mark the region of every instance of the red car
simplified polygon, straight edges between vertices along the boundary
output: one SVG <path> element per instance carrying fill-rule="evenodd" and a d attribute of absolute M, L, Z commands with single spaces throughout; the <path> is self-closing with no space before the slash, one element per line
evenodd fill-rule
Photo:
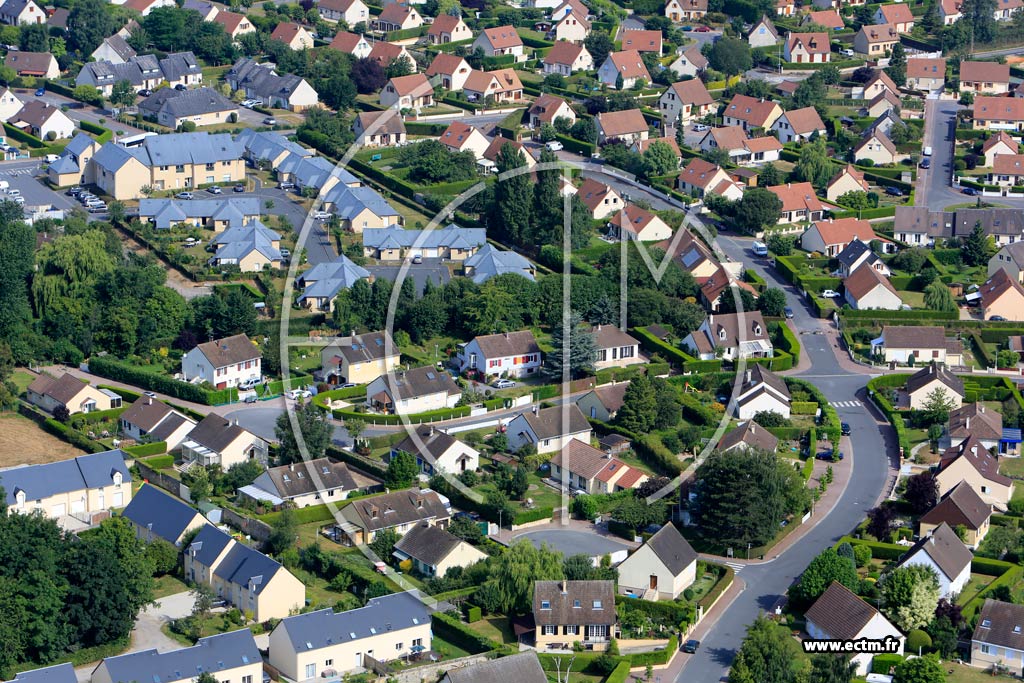
<path fill-rule="evenodd" d="M 694 29 L 694 31 L 699 32 L 709 32 L 712 30 L 708 27 L 703 25 Z"/>

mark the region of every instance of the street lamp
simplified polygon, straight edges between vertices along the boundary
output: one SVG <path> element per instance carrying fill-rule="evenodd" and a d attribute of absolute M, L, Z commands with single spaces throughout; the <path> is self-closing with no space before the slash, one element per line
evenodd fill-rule
<path fill-rule="evenodd" d="M 747 544 L 747 555 L 746 559 L 749 560 L 750 558 L 750 553 L 751 545 L 752 545 L 749 541 Z"/>

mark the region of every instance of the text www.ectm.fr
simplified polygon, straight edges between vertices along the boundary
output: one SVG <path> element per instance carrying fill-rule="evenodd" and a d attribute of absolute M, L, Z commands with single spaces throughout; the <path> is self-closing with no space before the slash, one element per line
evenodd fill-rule
<path fill-rule="evenodd" d="M 868 653 L 872 654 L 899 653 L 900 649 L 900 640 L 892 636 L 888 636 L 883 639 L 871 639 L 865 638 L 850 640 L 803 640 L 803 647 L 806 653 Z"/>

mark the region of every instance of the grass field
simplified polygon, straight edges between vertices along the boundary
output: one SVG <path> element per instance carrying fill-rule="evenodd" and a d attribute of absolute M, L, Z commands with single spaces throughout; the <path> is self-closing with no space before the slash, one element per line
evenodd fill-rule
<path fill-rule="evenodd" d="M 495 616 L 490 616 L 468 625 L 471 629 L 484 636 L 497 642 L 510 643 L 515 643 L 516 641 L 507 617 Z"/>
<path fill-rule="evenodd" d="M 7 467 L 15 465 L 48 463 L 81 455 L 83 452 L 44 430 L 31 420 L 19 415 L 12 414 L 0 416 L 0 467 Z"/>
<path fill-rule="evenodd" d="M 1024 458 L 1005 458 L 1001 457 L 999 460 L 999 472 L 1006 476 L 1017 479 L 1024 479 Z"/>
<path fill-rule="evenodd" d="M 991 683 L 1001 681 L 1006 682 L 1020 680 L 1010 676 L 995 676 L 991 673 L 985 670 L 951 662 L 944 662 L 942 665 L 943 670 L 947 673 L 946 683 Z"/>
<path fill-rule="evenodd" d="M 972 573 L 968 582 L 964 587 L 960 594 L 957 596 L 956 603 L 961 605 L 965 605 L 973 599 L 993 581 L 995 577 Z"/>
<path fill-rule="evenodd" d="M 154 598 L 158 599 L 161 598 L 187 591 L 188 587 L 178 578 L 170 575 L 165 575 L 156 578 L 154 581 Z"/>
<path fill-rule="evenodd" d="M 11 380 L 16 386 L 19 394 L 25 391 L 29 385 L 35 378 L 34 374 L 26 370 L 19 369 L 14 371 L 12 374 Z"/>

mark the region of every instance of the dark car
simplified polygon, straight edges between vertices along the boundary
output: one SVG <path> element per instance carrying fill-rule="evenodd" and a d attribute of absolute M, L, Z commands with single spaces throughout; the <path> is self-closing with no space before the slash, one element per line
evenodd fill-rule
<path fill-rule="evenodd" d="M 902 196 L 902 191 L 900 188 L 893 186 L 886 186 L 885 191 L 886 194 L 892 196 Z"/>
<path fill-rule="evenodd" d="M 974 196 L 978 195 L 978 191 L 974 188 L 970 187 L 963 187 L 962 190 L 962 194 L 970 196 Z"/>
<path fill-rule="evenodd" d="M 816 459 L 826 461 L 840 461 L 844 459 L 844 453 L 840 452 L 837 454 L 833 451 L 824 451 L 816 454 Z"/>
<path fill-rule="evenodd" d="M 930 167 L 930 159 L 926 158 L 925 158 L 920 161 L 919 166 L 920 168 L 925 169 L 929 169 Z"/>
<path fill-rule="evenodd" d="M 143 89 L 138 92 L 138 96 L 144 97 L 148 97 L 152 94 L 152 90 L 148 89 Z"/>
<path fill-rule="evenodd" d="M 1000 322 L 1004 322 L 1008 320 L 1004 316 L 998 315 L 994 315 L 989 318 L 990 321 Z"/>
<path fill-rule="evenodd" d="M 187 89 L 185 85 L 178 83 L 180 84 L 175 85 L 175 90 L 182 91 L 186 90 Z"/>
<path fill-rule="evenodd" d="M 794 311 L 791 307 L 787 306 L 784 309 L 784 314 L 787 319 L 790 319 L 794 317 Z"/>
<path fill-rule="evenodd" d="M 681 651 L 685 653 L 696 653 L 696 652 L 700 645 L 700 640 L 691 639 L 682 644 Z"/>
<path fill-rule="evenodd" d="M 852 431 L 850 426 L 848 423 L 842 422 L 841 425 L 841 436 L 850 436 Z"/>
<path fill-rule="evenodd" d="M 240 184 L 233 186 L 233 191 L 237 193 L 242 193 L 246 191 L 246 189 L 245 185 Z"/>
<path fill-rule="evenodd" d="M 45 92 L 45 87 L 39 87 L 35 92 L 35 96 L 38 97 L 44 96 L 46 91 Z"/>

